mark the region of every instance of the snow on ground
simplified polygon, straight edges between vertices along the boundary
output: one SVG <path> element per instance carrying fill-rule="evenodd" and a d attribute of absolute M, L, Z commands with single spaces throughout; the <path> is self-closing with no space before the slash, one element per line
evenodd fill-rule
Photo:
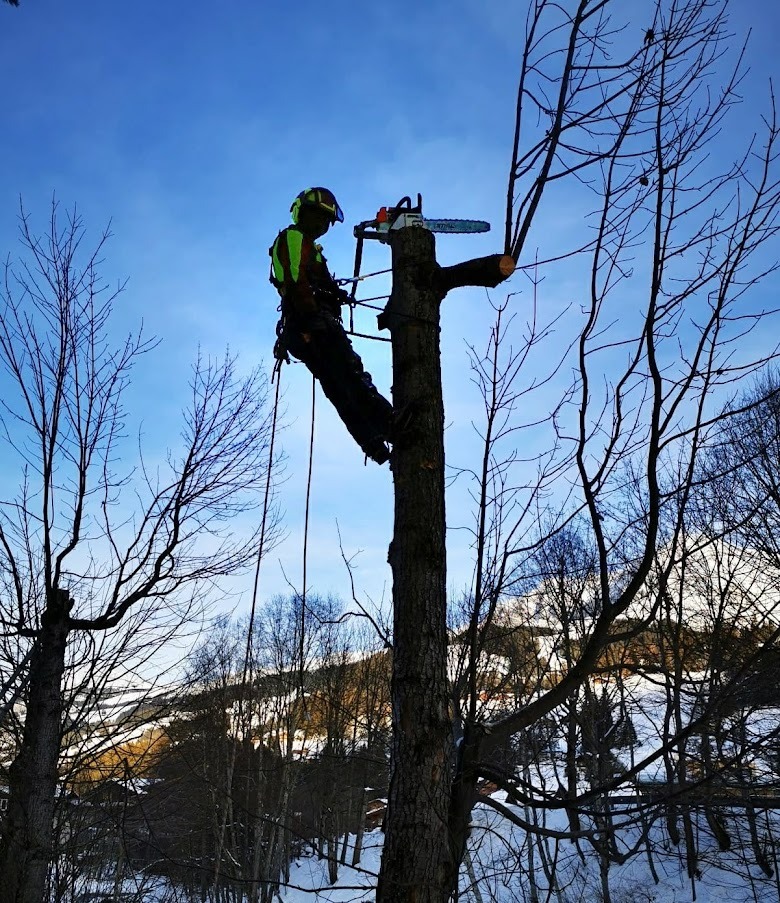
<path fill-rule="evenodd" d="M 775 874 L 767 878 L 757 866 L 743 812 L 734 817 L 726 813 L 724 819 L 733 842 L 731 851 L 720 852 L 703 819 L 693 826 L 699 856 L 693 881 L 687 875 L 684 844 L 672 845 L 660 818 L 650 827 L 647 845 L 635 825 L 617 832 L 620 852 L 635 851 L 624 864 L 611 863 L 605 876 L 601 873 L 599 856 L 586 839 L 578 842 L 558 836 L 569 828 L 563 811 L 545 812 L 508 804 L 503 791 L 492 797 L 548 836 L 534 835 L 514 825 L 493 809 L 478 804 L 474 811 L 468 857 L 461 871 L 459 903 L 603 903 L 606 880 L 611 903 L 768 903 L 780 899 L 780 880 L 776 860 L 772 862 Z M 292 863 L 288 885 L 280 889 L 280 903 L 367 903 L 373 901 L 384 836 L 380 829 L 365 834 L 359 866 L 339 865 L 337 881 L 330 883 L 327 861 L 310 852 Z M 141 875 L 124 881 L 120 899 L 140 903 L 184 903 L 187 896 L 161 879 Z M 771 816 L 773 837 L 780 837 L 780 815 L 758 815 L 758 837 L 771 861 L 773 853 L 765 842 Z M 84 903 L 94 903 L 106 896 L 113 898 L 113 882 L 94 882 L 82 890 Z M 351 862 L 354 839 L 351 835 L 345 861 Z"/>
<path fill-rule="evenodd" d="M 326 903 L 356 903 L 373 900 L 379 866 L 384 835 L 379 829 L 365 834 L 360 864 L 356 869 L 346 865 L 339 867 L 339 876 L 335 885 L 330 885 L 328 877 L 328 863 L 314 855 L 297 860 L 291 868 L 289 886 L 280 891 L 283 903 L 312 903 L 317 900 Z M 351 836 L 347 860 L 351 860 L 354 836 Z"/>
<path fill-rule="evenodd" d="M 647 843 L 636 826 L 626 827 L 618 834 L 621 851 L 635 850 L 624 864 L 610 863 L 606 875 L 601 874 L 599 856 L 586 839 L 577 843 L 554 834 L 569 830 L 564 811 L 542 812 L 509 805 L 510 811 L 554 836 L 534 836 L 507 821 L 494 810 L 478 804 L 474 812 L 468 859 L 462 870 L 460 903 L 602 903 L 606 881 L 611 903 L 762 903 L 780 899 L 780 877 L 767 836 L 780 837 L 780 814 L 758 812 L 758 839 L 776 872 L 768 878 L 757 865 L 744 811 L 720 812 L 733 842 L 731 851 L 720 851 L 703 817 L 693 825 L 698 856 L 693 879 L 688 877 L 684 843 L 671 844 L 662 817 L 650 826 Z M 295 862 L 290 878 L 290 886 L 281 892 L 283 903 L 302 903 L 313 900 L 340 903 L 374 900 L 372 891 L 379 866 L 383 835 L 378 829 L 364 837 L 364 853 L 358 870 L 341 865 L 337 882 L 329 885 L 327 863 L 312 856 Z M 659 748 L 666 702 L 662 683 L 651 676 L 630 678 L 626 683 L 626 704 L 637 734 L 638 746 L 634 748 L 633 761 L 638 762 Z M 553 761 L 534 767 L 532 778 L 538 786 L 555 791 L 561 776 Z M 749 729 L 758 733 L 776 725 L 778 712 L 769 709 L 750 714 Z M 685 717 L 691 717 L 700 675 L 689 675 L 692 690 L 683 707 Z M 662 761 L 658 759 L 641 772 L 645 781 L 663 777 Z M 506 805 L 505 794 L 498 792 L 493 798 Z"/>
<path fill-rule="evenodd" d="M 536 840 L 529 849 L 528 835 L 508 823 L 492 809 L 476 807 L 469 861 L 461 872 L 460 903 L 535 903 L 593 903 L 604 900 L 598 858 L 587 842 L 579 845 L 567 840 Z M 691 882 L 687 876 L 682 850 L 667 843 L 659 824 L 652 829 L 652 867 L 643 848 L 624 865 L 611 865 L 607 876 L 612 903 L 769 903 L 780 898 L 780 881 L 765 877 L 750 856 L 749 838 L 741 836 L 730 853 L 719 853 L 701 825 L 696 829 L 701 850 L 698 876 Z M 327 863 L 313 855 L 298 860 L 291 869 L 289 886 L 281 890 L 283 903 L 359 903 L 372 900 L 383 840 L 381 829 L 364 836 L 364 848 L 359 869 L 340 865 L 337 883 L 329 885 Z M 547 819 L 545 829 L 565 830 L 565 817 L 560 813 Z M 537 885 L 535 899 L 527 876 L 531 868 Z M 546 874 L 554 863 L 556 882 L 552 888 Z M 626 843 L 636 842 L 638 836 L 624 831 L 623 838 Z M 511 807 L 522 817 L 522 808 Z M 733 824 L 733 835 L 738 838 L 737 827 Z M 504 802 L 503 793 L 495 797 Z"/>
<path fill-rule="evenodd" d="M 472 878 L 461 881 L 462 900 L 479 900 L 475 887 L 484 902 L 533 901 L 528 873 L 534 873 L 539 901 L 550 899 L 556 903 L 587 903 L 603 899 L 598 857 L 588 842 L 536 838 L 529 848 L 528 833 L 510 825 L 495 811 L 479 806 L 475 811 L 472 841 Z M 655 823 L 650 832 L 652 852 L 650 861 L 644 845 L 623 865 L 611 864 L 608 873 L 609 890 L 613 903 L 681 903 L 694 900 L 699 903 L 743 903 L 778 899 L 780 888 L 777 878 L 766 878 L 755 863 L 751 853 L 746 828 L 738 829 L 736 822 L 728 822 L 735 843 L 732 852 L 724 853 L 718 851 L 704 824 L 696 826 L 696 837 L 700 849 L 699 874 L 692 882 L 687 878 L 683 847 L 670 844 L 661 823 Z M 549 815 L 541 827 L 549 831 L 566 831 L 565 814 L 558 812 Z M 642 839 L 636 828 L 619 833 L 623 849 L 633 846 Z M 509 806 L 519 816 L 534 819 L 533 813 L 523 812 L 522 807 Z M 552 887 L 547 877 L 553 863 L 557 883 Z M 504 794 L 495 794 L 496 798 L 503 802 Z"/>

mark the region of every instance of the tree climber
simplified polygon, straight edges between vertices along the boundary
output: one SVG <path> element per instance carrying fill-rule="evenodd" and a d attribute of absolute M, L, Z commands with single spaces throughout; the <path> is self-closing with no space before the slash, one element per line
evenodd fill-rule
<path fill-rule="evenodd" d="M 350 433 L 367 456 L 381 465 L 389 459 L 388 445 L 393 425 L 392 404 L 379 393 L 351 343 L 341 321 L 341 305 L 350 301 L 348 293 L 340 287 L 328 269 L 321 245 L 315 242 L 336 222 L 343 222 L 343 213 L 332 192 L 326 188 L 316 187 L 301 191 L 291 206 L 292 224 L 280 232 L 269 251 L 272 261 L 270 280 L 281 295 L 281 318 L 277 327 L 278 340 L 273 353 L 278 361 L 288 360 L 287 351 L 303 362 L 320 384 Z"/>

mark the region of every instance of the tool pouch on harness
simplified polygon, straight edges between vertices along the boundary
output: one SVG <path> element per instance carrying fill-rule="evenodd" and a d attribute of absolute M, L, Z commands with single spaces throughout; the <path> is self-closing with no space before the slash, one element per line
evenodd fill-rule
<path fill-rule="evenodd" d="M 290 359 L 285 339 L 286 319 L 283 314 L 276 326 L 276 340 L 273 349 L 273 354 L 276 361 L 290 363 Z"/>
<path fill-rule="evenodd" d="M 283 313 L 276 326 L 276 334 L 277 338 L 273 347 L 273 354 L 275 362 L 272 372 L 272 382 L 280 374 L 283 363 L 291 364 L 291 361 L 285 339 L 286 319 Z"/>

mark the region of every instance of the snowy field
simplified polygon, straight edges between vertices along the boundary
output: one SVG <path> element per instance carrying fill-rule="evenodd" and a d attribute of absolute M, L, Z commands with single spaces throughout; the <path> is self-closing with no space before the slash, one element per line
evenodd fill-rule
<path fill-rule="evenodd" d="M 645 845 L 624 865 L 611 864 L 605 875 L 599 869 L 599 859 L 589 844 L 538 836 L 529 844 L 528 835 L 512 827 L 493 810 L 477 806 L 468 859 L 461 874 L 460 903 L 605 903 L 605 881 L 611 903 L 757 903 L 780 900 L 780 883 L 775 862 L 775 876 L 767 878 L 755 864 L 749 852 L 749 838 L 740 836 L 737 821 L 729 823 L 736 841 L 731 852 L 719 852 L 703 823 L 696 828 L 700 854 L 698 873 L 692 880 L 687 877 L 682 845 L 679 849 L 669 844 L 659 823 L 650 830 L 650 858 Z M 327 861 L 311 854 L 292 863 L 288 885 L 280 889 L 277 899 L 286 903 L 356 903 L 373 900 L 384 834 L 378 829 L 364 835 L 361 862 L 357 868 L 340 864 L 337 882 L 329 884 Z M 79 899 L 96 903 L 117 899 L 139 903 L 183 903 L 190 898 L 168 883 L 139 875 L 125 880 L 117 898 L 113 883 L 85 885 Z M 567 828 L 563 814 L 547 819 L 541 829 L 553 833 Z M 621 838 L 627 846 L 638 839 L 625 831 Z M 519 807 L 510 807 L 522 818 L 530 815 Z M 495 798 L 506 802 L 501 792 Z M 345 860 L 352 859 L 350 847 Z"/>

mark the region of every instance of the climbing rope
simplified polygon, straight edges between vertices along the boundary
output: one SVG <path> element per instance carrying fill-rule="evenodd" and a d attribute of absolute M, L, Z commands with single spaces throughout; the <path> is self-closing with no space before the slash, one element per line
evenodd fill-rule
<path fill-rule="evenodd" d="M 281 380 L 277 378 L 272 415 L 268 458 L 258 550 L 254 575 L 253 589 L 238 699 L 238 715 L 237 720 L 239 727 L 243 721 L 245 693 L 252 654 L 254 623 L 256 615 L 261 561 L 264 555 L 271 493 L 271 476 L 274 457 Z M 217 855 L 215 859 L 214 886 L 216 892 L 221 871 L 222 851 L 227 825 L 228 808 L 226 808 L 221 821 L 217 841 Z M 234 743 L 231 752 L 228 773 L 230 783 L 234 771 L 238 747 L 238 743 Z M 282 360 L 278 360 L 272 374 L 272 383 L 279 374 Z"/>
<path fill-rule="evenodd" d="M 276 388 L 273 412 L 269 466 L 265 493 L 259 550 L 255 574 L 252 601 L 241 685 L 243 692 L 251 654 L 251 640 L 256 612 L 260 565 L 265 538 L 270 492 L 270 474 L 275 438 L 282 366 L 284 362 L 290 363 L 290 358 L 282 341 L 283 325 L 281 320 L 277 328 L 277 340 L 274 350 L 275 363 L 272 373 L 272 382 L 276 382 Z M 304 523 L 302 566 L 302 580 L 299 647 L 299 693 L 305 710 L 304 686 L 306 605 L 308 566 L 308 542 L 313 462 L 316 404 L 316 379 L 312 375 L 311 417 L 309 451 Z M 358 301 L 354 296 L 354 290 L 357 283 L 372 277 L 392 272 L 392 267 L 359 276 L 335 280 L 340 285 L 353 284 L 353 297 L 350 303 L 350 326 L 353 305 L 373 306 L 366 302 L 388 299 L 391 295 L 381 295 Z M 350 328 L 348 335 L 376 341 L 391 342 L 389 338 L 359 333 Z"/>
<path fill-rule="evenodd" d="M 300 694 L 305 708 L 305 697 L 303 692 L 304 680 L 304 649 L 307 581 L 308 530 L 309 526 L 310 500 L 312 479 L 315 423 L 316 388 L 316 379 L 312 375 L 311 419 L 308 470 L 305 509 L 303 549 L 302 574 L 302 581 L 299 652 L 300 662 Z"/>
<path fill-rule="evenodd" d="M 357 300 L 353 303 L 356 305 L 361 306 L 377 311 L 383 312 L 384 308 L 379 306 L 368 303 L 373 300 L 379 300 L 382 298 L 389 298 L 389 296 L 380 296 L 380 298 L 372 298 Z"/>
<path fill-rule="evenodd" d="M 347 277 L 336 279 L 337 284 L 342 285 L 359 282 L 377 275 L 386 274 L 392 272 L 392 268 L 381 270 L 359 276 Z"/>
<path fill-rule="evenodd" d="M 366 279 L 376 276 L 392 272 L 392 268 L 385 269 L 361 275 L 359 273 L 362 257 L 362 244 L 363 240 L 361 234 L 356 249 L 355 268 L 353 277 L 347 277 L 335 280 L 338 285 L 344 285 L 351 284 L 351 289 L 349 295 L 349 334 L 368 339 L 379 340 L 384 340 L 379 337 L 368 336 L 354 331 L 354 308 L 356 303 L 359 303 L 355 297 L 358 283 Z M 388 296 L 378 296 L 369 300 L 377 300 L 382 297 L 390 297 Z"/>
<path fill-rule="evenodd" d="M 280 379 L 277 378 L 272 416 L 270 443 L 261 522 L 259 543 L 254 575 L 252 598 L 247 632 L 247 636 L 240 688 L 239 706 L 243 705 L 243 692 L 246 682 L 252 651 L 252 638 L 256 614 L 259 584 L 260 568 L 265 549 L 268 515 L 270 506 L 271 484 L 271 477 L 275 444 L 280 393 Z"/>
<path fill-rule="evenodd" d="M 385 342 L 387 343 L 392 342 L 390 338 L 379 336 L 374 336 L 354 331 L 355 330 L 348 330 L 347 334 L 354 337 L 362 338 L 375 341 Z"/>
<path fill-rule="evenodd" d="M 254 574 L 252 598 L 240 685 L 238 714 L 240 720 L 243 714 L 244 696 L 252 655 L 254 625 L 256 618 L 261 564 L 265 549 L 271 492 L 271 476 L 277 429 L 281 379 L 279 378 L 282 360 L 277 360 L 272 376 L 276 384 L 272 415 L 270 443 L 261 522 L 259 543 Z M 310 440 L 304 526 L 301 605 L 299 655 L 300 659 L 299 676 L 299 692 L 305 705 L 303 690 L 305 640 L 305 629 L 307 578 L 308 540 L 311 488 L 312 482 L 316 392 L 316 380 L 312 376 L 312 396 Z"/>
<path fill-rule="evenodd" d="M 363 299 L 354 299 L 353 304 L 369 306 L 367 302 L 372 302 L 370 301 L 389 299 L 390 297 L 389 293 L 384 295 L 370 297 Z M 374 309 L 380 310 L 383 309 L 378 307 Z"/>
<path fill-rule="evenodd" d="M 381 313 L 385 311 L 387 307 L 382 307 L 368 303 L 369 301 L 388 299 L 390 295 L 384 295 L 365 299 L 355 300 L 352 304 L 358 306 L 363 306 L 372 310 L 378 311 Z M 413 320 L 430 325 L 437 325 L 435 322 L 426 318 L 394 311 L 392 315 L 402 319 Z M 362 335 L 358 333 L 351 333 L 368 339 L 388 342 L 392 339 L 376 336 Z"/>

